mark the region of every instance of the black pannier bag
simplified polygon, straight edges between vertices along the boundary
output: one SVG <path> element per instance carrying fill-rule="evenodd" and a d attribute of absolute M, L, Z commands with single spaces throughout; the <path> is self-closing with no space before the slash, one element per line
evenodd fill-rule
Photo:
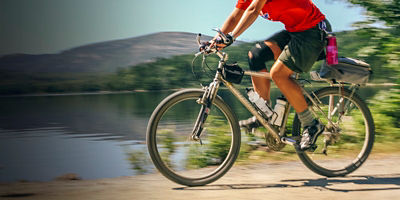
<path fill-rule="evenodd" d="M 336 65 L 329 66 L 324 62 L 321 69 L 319 73 L 320 77 L 324 79 L 334 80 L 337 82 L 342 82 L 358 84 L 363 84 L 367 83 L 369 78 L 372 71 L 369 64 L 359 60 L 345 57 L 341 57 L 337 60 L 340 62 Z"/>
<path fill-rule="evenodd" d="M 226 64 L 223 66 L 222 73 L 223 78 L 228 81 L 234 83 L 239 84 L 241 81 L 243 77 L 244 73 L 243 69 L 239 67 L 240 66 L 236 63 L 232 64 Z"/>

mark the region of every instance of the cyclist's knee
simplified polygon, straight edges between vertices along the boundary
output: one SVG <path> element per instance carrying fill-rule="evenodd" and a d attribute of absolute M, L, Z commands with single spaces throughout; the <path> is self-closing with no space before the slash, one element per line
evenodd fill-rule
<path fill-rule="evenodd" d="M 271 79 L 275 82 L 280 79 L 281 75 L 277 69 L 276 71 L 273 67 L 270 72 Z"/>
<path fill-rule="evenodd" d="M 252 71 L 259 71 L 266 68 L 265 62 L 269 61 L 274 59 L 274 55 L 271 49 L 263 42 L 258 42 L 260 43 L 256 43 L 255 47 L 252 48 L 248 53 L 248 58 L 249 66 Z"/>
<path fill-rule="evenodd" d="M 252 58 L 253 60 L 253 56 L 252 51 L 250 51 L 249 50 L 248 55 L 249 63 Z"/>
<path fill-rule="evenodd" d="M 290 79 L 291 74 L 293 74 L 293 71 L 292 71 L 281 62 L 278 61 L 272 68 L 270 72 L 271 77 L 272 79 L 275 83 L 281 81 L 281 80 L 285 80 Z"/>
<path fill-rule="evenodd" d="M 256 49 L 254 47 L 252 50 L 248 52 L 248 61 L 250 70 L 255 71 L 259 71 L 265 68 L 266 68 L 266 66 L 264 62 L 260 61 L 260 59 Z"/>

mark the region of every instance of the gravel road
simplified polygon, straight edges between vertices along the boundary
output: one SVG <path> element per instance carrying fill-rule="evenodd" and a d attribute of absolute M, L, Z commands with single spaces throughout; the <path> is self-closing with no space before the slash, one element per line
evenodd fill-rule
<path fill-rule="evenodd" d="M 293 199 L 300 200 L 305 199 L 309 200 L 314 199 L 361 199 L 366 200 L 371 199 L 400 199 L 400 156 L 392 155 L 388 156 L 373 156 L 358 170 L 349 176 L 337 178 L 326 178 L 315 174 L 306 168 L 300 161 L 282 162 L 266 162 L 248 165 L 235 165 L 223 178 L 209 185 L 200 187 L 187 187 L 173 183 L 159 174 L 155 174 L 105 179 L 66 181 L 4 183 L 0 185 L 0 199 L 50 199 L 54 200 L 63 199 L 111 199 L 115 200 L 122 199 L 184 199 L 196 200 L 205 199 L 209 200 L 214 199 Z"/>

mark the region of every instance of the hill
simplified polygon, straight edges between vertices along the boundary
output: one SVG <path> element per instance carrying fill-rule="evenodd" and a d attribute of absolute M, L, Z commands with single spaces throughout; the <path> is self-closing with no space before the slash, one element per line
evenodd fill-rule
<path fill-rule="evenodd" d="M 143 36 L 126 39 L 110 41 L 86 45 L 64 51 L 58 54 L 45 54 L 41 55 L 19 54 L 5 55 L 0 57 L 0 72 L 27 73 L 100 73 L 115 72 L 117 68 L 132 66 L 142 63 L 154 61 L 157 58 L 167 58 L 176 55 L 187 54 L 193 52 L 198 48 L 195 39 L 197 35 L 193 33 L 177 32 L 163 32 Z M 212 38 L 206 36 L 205 39 Z"/>

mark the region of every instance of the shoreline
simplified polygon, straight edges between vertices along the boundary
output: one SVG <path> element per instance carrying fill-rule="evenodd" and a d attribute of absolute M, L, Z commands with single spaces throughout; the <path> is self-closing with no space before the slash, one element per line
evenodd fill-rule
<path fill-rule="evenodd" d="M 87 95 L 94 95 L 121 94 L 128 94 L 150 92 L 154 92 L 180 90 L 178 89 L 172 89 L 170 90 L 136 90 L 116 91 L 106 91 L 86 92 L 76 92 L 56 93 L 46 93 L 28 94 L 24 94 L 4 95 L 0 95 L 0 98 L 5 97 L 32 97 L 59 96 L 68 96 Z"/>
<path fill-rule="evenodd" d="M 135 90 L 113 91 L 106 91 L 84 92 L 76 92 L 54 93 L 44 93 L 22 94 L 16 94 L 4 95 L 0 95 L 0 98 L 13 97 L 35 97 L 56 96 L 67 96 L 88 95 L 98 95 L 119 94 L 128 94 L 154 92 L 176 91 L 183 89 L 188 89 L 186 88 L 175 88 L 177 89 L 157 90 Z M 363 87 L 392 87 L 399 86 L 399 84 L 393 83 L 368 83 Z M 325 85 L 325 83 L 321 83 L 323 84 L 317 84 L 311 85 L 315 87 L 320 87 L 321 85 Z M 238 89 L 242 88 L 241 86 L 237 86 Z M 278 87 L 274 86 L 270 88 L 276 88 Z M 308 85 L 305 87 L 309 87 Z M 194 87 L 190 87 L 188 88 L 192 88 Z M 223 89 L 225 88 L 220 88 Z"/>

